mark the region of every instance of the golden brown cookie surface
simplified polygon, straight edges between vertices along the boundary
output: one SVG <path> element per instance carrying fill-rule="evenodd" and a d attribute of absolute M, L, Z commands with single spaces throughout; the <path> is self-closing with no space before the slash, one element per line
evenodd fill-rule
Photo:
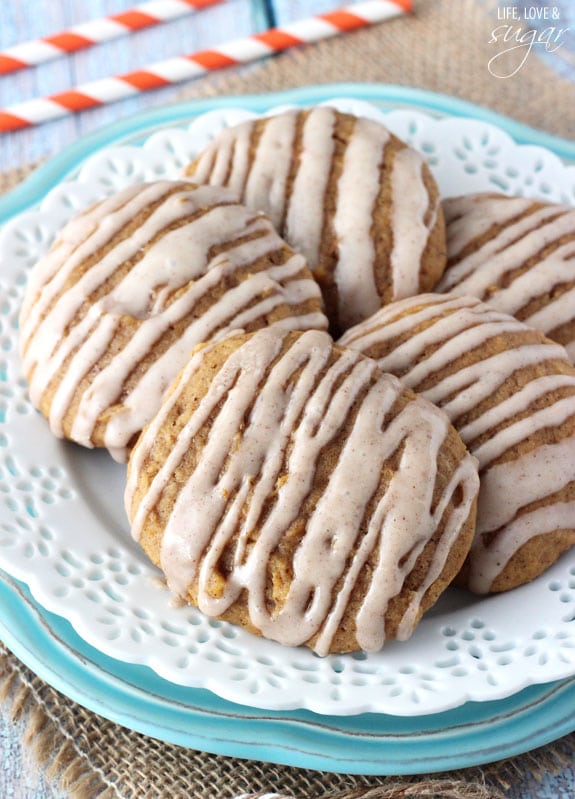
<path fill-rule="evenodd" d="M 104 446 L 121 458 L 137 434 L 156 411 L 164 393 L 197 344 L 239 328 L 249 331 L 275 324 L 291 329 L 326 328 L 327 322 L 321 310 L 321 295 L 303 259 L 284 243 L 265 216 L 242 207 L 228 190 L 182 182 L 162 181 L 128 187 L 69 221 L 47 256 L 36 265 L 31 276 L 21 316 L 21 349 L 32 400 L 49 420 L 54 433 L 87 446 Z"/>
<path fill-rule="evenodd" d="M 295 334 L 269 328 L 198 349 L 131 453 L 126 501 L 133 532 L 153 562 L 161 567 L 172 590 L 211 616 L 225 618 L 256 633 L 288 645 L 307 644 L 323 655 L 331 651 L 378 650 L 387 639 L 408 637 L 426 609 L 432 605 L 464 561 L 473 533 L 478 482 L 476 465 L 442 411 L 405 389 L 395 378 L 381 373 L 374 362 L 354 352 L 336 349 L 328 335 L 318 330 Z"/>
<path fill-rule="evenodd" d="M 232 187 L 249 207 L 265 210 L 282 236 L 298 251 L 303 253 L 322 289 L 333 332 L 342 331 L 366 317 L 391 300 L 430 290 L 441 276 L 446 265 L 444 220 L 435 181 L 420 155 L 374 121 L 345 114 L 326 107 L 315 107 L 310 110 L 289 112 L 245 122 L 221 132 L 186 171 L 196 181 Z"/>
<path fill-rule="evenodd" d="M 508 315 L 492 309 L 475 298 L 430 294 L 396 302 L 345 334 L 338 345 L 352 347 L 377 360 L 381 368 L 398 376 L 404 383 L 444 409 L 479 464 L 480 488 L 476 537 L 461 577 L 478 593 L 511 589 L 538 576 L 575 542 L 575 371 L 562 347 Z"/>
<path fill-rule="evenodd" d="M 447 226 L 448 267 L 435 291 L 475 296 L 498 310 L 508 313 L 543 332 L 550 338 L 566 346 L 571 362 L 575 363 L 575 208 L 523 198 L 486 193 L 446 199 L 443 204 Z"/>

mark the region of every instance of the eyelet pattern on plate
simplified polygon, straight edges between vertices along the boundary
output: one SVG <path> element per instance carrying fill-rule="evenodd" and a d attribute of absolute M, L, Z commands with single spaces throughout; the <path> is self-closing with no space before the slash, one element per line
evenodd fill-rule
<path fill-rule="evenodd" d="M 505 697 L 532 683 L 555 680 L 575 674 L 575 554 L 568 554 L 542 578 L 507 595 L 475 600 L 457 589 L 448 592 L 422 622 L 409 642 L 388 644 L 380 654 L 318 657 L 306 649 L 290 649 L 255 637 L 228 624 L 211 620 L 192 608 L 175 606 L 159 575 L 130 538 L 122 501 L 124 470 L 104 453 L 90 452 L 56 440 L 29 402 L 18 359 L 17 318 L 27 272 L 53 241 L 61 227 L 77 211 L 130 183 L 181 176 L 184 165 L 222 128 L 255 115 L 242 109 L 227 109 L 198 116 L 189 125 L 155 131 L 138 146 L 108 147 L 90 156 L 70 178 L 51 189 L 39 205 L 4 224 L 0 238 L 0 568 L 28 584 L 42 606 L 68 619 L 87 642 L 121 661 L 145 664 L 173 683 L 205 688 L 228 700 L 266 709 L 307 708 L 322 714 L 354 714 L 368 711 L 401 715 L 419 715 L 445 710 L 471 699 L 481 701 Z M 507 134 L 487 123 L 462 119 L 435 119 L 413 109 L 384 113 L 367 102 L 342 98 L 329 104 L 380 120 L 426 156 L 444 196 L 482 190 L 502 191 L 575 204 L 575 171 L 543 148 L 517 145 Z"/>

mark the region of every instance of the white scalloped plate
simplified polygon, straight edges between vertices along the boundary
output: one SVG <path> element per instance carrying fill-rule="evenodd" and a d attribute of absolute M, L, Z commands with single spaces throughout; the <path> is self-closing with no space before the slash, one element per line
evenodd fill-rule
<path fill-rule="evenodd" d="M 174 606 L 158 574 L 131 539 L 123 509 L 124 469 L 102 452 L 87 451 L 52 438 L 45 421 L 32 409 L 21 375 L 17 350 L 17 315 L 28 270 L 51 243 L 60 228 L 77 210 L 127 184 L 180 175 L 184 165 L 219 129 L 256 113 L 227 107 L 197 116 L 190 124 L 149 132 L 136 130 L 135 144 L 104 147 L 86 158 L 70 176 L 49 191 L 40 204 L 6 222 L 0 235 L 0 568 L 28 585 L 41 606 L 68 619 L 82 638 L 103 653 L 124 662 L 147 665 L 170 683 L 208 689 L 224 699 L 258 708 L 278 710 L 303 708 L 331 716 L 372 712 L 411 717 L 447 710 L 469 701 L 499 700 L 532 685 L 575 676 L 575 550 L 567 555 L 540 579 L 509 594 L 480 599 L 450 588 L 407 643 L 389 643 L 380 654 L 318 657 L 306 649 L 287 648 L 255 637 L 231 625 L 208 619 L 194 609 Z M 495 190 L 575 204 L 575 167 L 567 167 L 551 152 L 539 146 L 520 145 L 496 126 L 476 119 L 437 119 L 412 109 L 387 112 L 362 100 L 343 97 L 328 104 L 381 120 L 426 155 L 444 196 L 479 190 Z"/>

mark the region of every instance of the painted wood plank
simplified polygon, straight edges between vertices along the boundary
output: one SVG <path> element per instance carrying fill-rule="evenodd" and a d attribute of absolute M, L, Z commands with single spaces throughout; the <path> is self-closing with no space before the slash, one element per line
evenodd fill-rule
<path fill-rule="evenodd" d="M 273 3 L 273 8 L 277 25 L 280 26 L 292 21 L 303 19 L 316 14 L 326 13 L 344 6 L 350 6 L 363 0 L 313 0 L 313 2 L 308 2 L 308 0 L 269 0 Z"/>
<path fill-rule="evenodd" d="M 21 724 L 13 724 L 3 711 L 0 715 L 0 798 L 5 799 L 66 799 L 66 794 L 52 786 L 33 765 L 29 755 L 24 749 L 21 743 L 23 730 Z"/>
<path fill-rule="evenodd" d="M 118 39 L 30 69 L 0 78 L 0 107 L 36 97 L 48 95 L 90 81 L 129 71 L 177 55 L 185 54 L 252 33 L 266 23 L 261 14 L 261 3 L 250 0 L 226 0 L 226 2 L 206 9 L 195 15 L 183 18 Z M 71 117 L 60 119 L 35 128 L 2 135 L 0 139 L 0 171 L 43 159 L 60 150 L 83 134 L 139 111 L 173 102 L 182 89 L 181 84 L 153 91 Z M 97 18 L 133 7 L 138 0 L 92 0 L 89 6 L 69 0 L 59 3 L 48 0 L 27 0 L 26 3 L 0 3 L 0 49 L 28 39 L 57 32 L 90 18 Z"/>

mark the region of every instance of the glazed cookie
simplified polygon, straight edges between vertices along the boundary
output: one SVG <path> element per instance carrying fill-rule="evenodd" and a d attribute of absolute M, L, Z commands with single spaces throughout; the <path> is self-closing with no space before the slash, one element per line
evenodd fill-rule
<path fill-rule="evenodd" d="M 310 110 L 290 111 L 274 116 L 250 120 L 222 131 L 186 171 L 196 181 L 232 187 L 250 208 L 265 210 L 284 239 L 304 255 L 321 287 L 333 331 L 344 330 L 375 312 L 379 307 L 395 299 L 431 290 L 443 273 L 446 261 L 444 220 L 435 181 L 422 157 L 376 122 L 321 106 Z"/>
<path fill-rule="evenodd" d="M 467 553 L 473 533 L 478 485 L 477 466 L 443 413 L 357 352 L 335 349 L 330 337 L 321 331 L 291 332 L 269 329 L 207 345 L 196 352 L 179 377 L 155 419 L 149 424 L 131 453 L 125 501 L 133 532 L 153 562 L 161 567 L 172 590 L 210 616 L 228 620 L 285 645 L 307 645 L 320 654 L 358 650 L 378 650 L 388 638 L 408 638 L 421 616 L 456 574 Z"/>
<path fill-rule="evenodd" d="M 476 536 L 460 578 L 475 592 L 484 593 L 506 590 L 528 582 L 540 574 L 575 543 L 575 368 L 570 364 L 564 348 L 508 315 L 492 309 L 475 298 L 428 294 L 396 302 L 345 334 L 338 345 L 350 347 L 376 359 L 381 368 L 398 376 L 406 384 L 444 410 L 479 463 L 480 487 Z"/>
<path fill-rule="evenodd" d="M 510 314 L 545 333 L 549 337 L 565 346 L 571 360 L 575 364 L 575 208 L 516 197 L 485 193 L 448 199 L 443 204 L 447 227 L 448 268 L 435 291 L 475 296 L 497 309 Z"/>
<path fill-rule="evenodd" d="M 239 329 L 250 331 L 273 324 L 288 329 L 326 328 L 327 321 L 321 309 L 321 295 L 301 255 L 295 253 L 275 232 L 268 218 L 238 205 L 231 190 L 182 182 L 162 181 L 131 186 L 85 211 L 68 223 L 49 252 L 33 269 L 21 313 L 21 350 L 32 401 L 49 420 L 53 433 L 88 447 L 107 447 L 118 460 L 124 460 L 135 438 L 159 407 L 162 396 L 197 344 Z"/>

